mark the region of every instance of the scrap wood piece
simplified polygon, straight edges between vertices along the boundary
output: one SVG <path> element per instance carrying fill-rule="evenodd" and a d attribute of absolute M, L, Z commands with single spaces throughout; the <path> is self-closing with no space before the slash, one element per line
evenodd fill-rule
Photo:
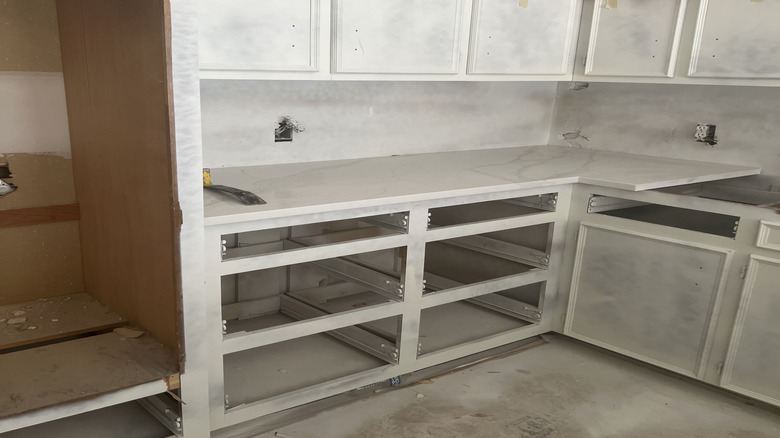
<path fill-rule="evenodd" d="M 143 336 L 147 332 L 133 327 L 126 326 L 128 327 L 119 327 L 114 329 L 113 332 L 123 338 L 137 338 Z"/>

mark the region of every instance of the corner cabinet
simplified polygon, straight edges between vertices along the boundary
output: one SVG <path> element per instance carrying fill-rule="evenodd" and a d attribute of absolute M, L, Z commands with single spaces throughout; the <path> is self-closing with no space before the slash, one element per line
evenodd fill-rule
<path fill-rule="evenodd" d="M 705 183 L 659 190 L 630 192 L 584 185 L 575 188 L 572 198 L 568 241 L 577 243 L 568 247 L 562 272 L 562 285 L 571 285 L 563 334 L 773 405 L 780 405 L 780 381 L 776 372 L 780 365 L 780 332 L 775 321 L 780 305 L 777 288 L 780 269 L 779 246 L 767 242 L 777 241 L 778 222 L 770 220 L 777 214 L 771 209 L 721 200 L 730 198 L 728 192 L 706 191 Z"/>
<path fill-rule="evenodd" d="M 580 227 L 577 253 L 565 334 L 692 377 L 702 377 L 711 342 L 715 315 L 733 253 L 731 250 L 704 246 L 624 229 L 600 226 L 583 223 Z"/>
<path fill-rule="evenodd" d="M 574 80 L 586 81 L 768 86 L 777 86 L 780 78 L 780 62 L 775 54 L 780 48 L 780 28 L 773 22 L 780 12 L 780 3 L 773 1 L 749 1 L 673 0 L 654 1 L 630 0 L 585 0 L 583 8 L 583 24 L 580 31 Z"/>
<path fill-rule="evenodd" d="M 569 199 L 569 187 L 555 187 L 437 199 L 348 210 L 333 210 L 303 215 L 283 215 L 267 219 L 231 221 L 229 216 L 215 216 L 215 224 L 206 226 L 206 281 L 209 315 L 210 382 L 212 429 L 223 429 L 279 411 L 365 387 L 402 383 L 410 373 L 516 342 L 551 330 L 553 313 L 545 309 L 556 301 L 558 267 L 567 215 L 566 203 L 558 203 L 558 199 Z M 219 209 L 217 198 L 206 204 Z"/>
<path fill-rule="evenodd" d="M 777 55 L 780 50 L 780 28 L 777 24 L 777 19 L 780 15 L 780 2 L 774 1 L 757 2 L 753 1 L 733 1 L 729 2 L 702 0 L 699 8 L 689 70 L 689 75 L 694 77 L 780 79 L 780 59 Z"/>

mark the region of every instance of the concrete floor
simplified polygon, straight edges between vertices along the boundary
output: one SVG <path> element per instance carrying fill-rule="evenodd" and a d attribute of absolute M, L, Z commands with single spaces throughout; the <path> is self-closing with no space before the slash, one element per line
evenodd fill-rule
<path fill-rule="evenodd" d="M 310 419 L 255 436 L 262 438 L 403 438 L 407 437 L 568 438 L 612 437 L 619 438 L 780 438 L 780 411 L 637 363 L 557 335 L 545 336 L 549 343 L 503 358 L 485 362 L 410 387 L 386 391 L 316 415 Z"/>

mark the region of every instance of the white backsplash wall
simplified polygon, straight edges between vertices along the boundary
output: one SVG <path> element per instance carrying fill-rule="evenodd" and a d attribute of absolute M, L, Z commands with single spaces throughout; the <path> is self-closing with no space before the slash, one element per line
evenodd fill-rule
<path fill-rule="evenodd" d="M 204 165 L 208 167 L 225 167 L 345 159 L 485 148 L 493 148 L 547 144 L 556 91 L 556 83 L 462 82 L 223 81 L 218 80 L 201 80 Z M 282 116 L 291 116 L 305 128 L 304 132 L 295 134 L 292 142 L 274 142 L 274 130 Z"/>
<path fill-rule="evenodd" d="M 589 88 L 577 91 L 569 89 L 569 83 L 560 83 L 550 138 L 550 144 L 609 150 L 703 161 L 762 166 L 764 174 L 780 175 L 780 88 L 639 84 L 590 83 Z M 693 140 L 697 123 L 715 124 L 718 144 L 713 146 Z M 570 140 L 561 138 L 562 134 L 578 131 L 590 141 L 581 138 Z"/>

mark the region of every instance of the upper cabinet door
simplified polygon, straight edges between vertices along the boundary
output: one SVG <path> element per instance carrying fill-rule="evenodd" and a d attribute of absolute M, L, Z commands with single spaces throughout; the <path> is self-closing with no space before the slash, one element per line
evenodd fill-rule
<path fill-rule="evenodd" d="M 335 57 L 334 73 L 387 73 L 410 74 L 457 74 L 459 70 L 460 47 L 463 30 L 463 12 L 464 0 L 408 0 L 404 1 L 370 0 L 336 0 L 334 4 L 336 9 L 335 24 Z"/>
<path fill-rule="evenodd" d="M 529 0 L 525 1 L 511 0 L 474 0 L 468 68 L 468 74 L 543 75 L 559 75 L 570 73 L 573 43 L 577 29 L 581 0 Z"/>
<path fill-rule="evenodd" d="M 585 75 L 620 76 L 672 77 L 679 45 L 685 8 L 687 0 L 595 0 L 592 19 L 585 69 Z"/>
<path fill-rule="evenodd" d="M 780 78 L 780 23 L 780 1 L 774 0 L 759 1 L 743 0 L 717 1 L 701 0 L 689 72 L 690 76 L 733 78 Z"/>
<path fill-rule="evenodd" d="M 325 0 L 224 0 L 217 2 L 210 0 L 198 0 L 199 50 L 201 77 L 229 77 L 239 73 L 223 75 L 207 73 L 208 71 L 235 72 L 302 72 L 312 76 L 318 72 L 328 73 L 329 19 L 329 2 Z M 321 47 L 325 49 L 325 56 L 322 60 Z"/>

